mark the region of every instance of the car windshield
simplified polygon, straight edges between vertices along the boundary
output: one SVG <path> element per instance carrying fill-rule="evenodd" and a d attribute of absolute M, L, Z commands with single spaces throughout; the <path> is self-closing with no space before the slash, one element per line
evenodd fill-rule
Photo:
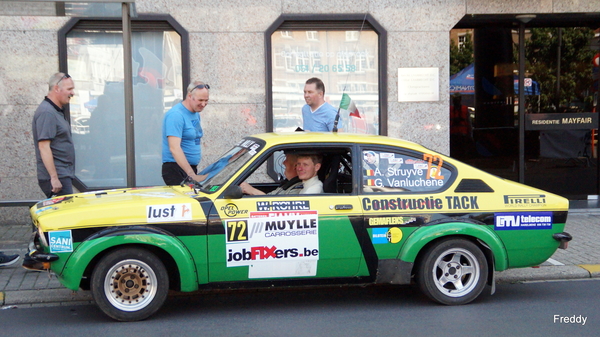
<path fill-rule="evenodd" d="M 238 144 L 221 156 L 219 159 L 202 170 L 198 175 L 208 175 L 206 179 L 201 182 L 202 187 L 209 192 L 213 192 L 218 190 L 222 186 L 234 175 L 263 148 L 264 142 L 260 140 L 252 138 L 246 138 L 241 140 Z"/>

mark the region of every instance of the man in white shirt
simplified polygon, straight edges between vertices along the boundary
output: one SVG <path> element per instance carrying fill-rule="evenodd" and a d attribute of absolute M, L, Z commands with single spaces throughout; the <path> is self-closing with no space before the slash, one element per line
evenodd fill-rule
<path fill-rule="evenodd" d="M 318 155 L 299 155 L 297 160 L 296 167 L 296 171 L 299 177 L 302 181 L 303 186 L 299 193 L 300 194 L 316 194 L 323 193 L 323 183 L 319 179 L 317 174 L 319 169 L 321 168 L 322 160 L 322 156 Z"/>

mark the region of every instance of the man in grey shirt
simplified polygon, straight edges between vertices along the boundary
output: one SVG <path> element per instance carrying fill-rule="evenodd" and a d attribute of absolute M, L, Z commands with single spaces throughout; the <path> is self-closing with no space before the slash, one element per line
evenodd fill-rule
<path fill-rule="evenodd" d="M 49 87 L 48 93 L 35 112 L 32 124 L 35 151 L 38 183 L 45 195 L 49 198 L 55 195 L 73 194 L 72 181 L 75 176 L 75 152 L 70 125 L 65 116 L 63 109 L 74 95 L 74 83 L 71 77 L 67 74 L 60 72 L 51 76 L 48 83 Z"/>

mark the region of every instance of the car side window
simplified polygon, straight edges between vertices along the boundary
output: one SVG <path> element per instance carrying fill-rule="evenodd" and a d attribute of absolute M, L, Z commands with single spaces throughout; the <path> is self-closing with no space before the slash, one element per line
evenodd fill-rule
<path fill-rule="evenodd" d="M 367 193 L 374 192 L 424 192 L 435 191 L 443 188 L 446 182 L 450 181 L 452 171 L 445 167 L 443 160 L 438 154 L 402 153 L 398 151 L 392 151 L 376 149 L 364 149 L 362 152 L 362 184 L 363 192 Z"/>

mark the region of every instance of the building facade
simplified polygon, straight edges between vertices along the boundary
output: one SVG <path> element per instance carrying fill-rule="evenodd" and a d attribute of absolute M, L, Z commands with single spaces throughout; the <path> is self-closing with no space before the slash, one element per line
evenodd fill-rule
<path fill-rule="evenodd" d="M 58 71 L 66 71 L 74 78 L 77 92 L 70 105 L 69 115 L 77 149 L 77 188 L 87 190 L 128 186 L 128 165 L 134 165 L 135 186 L 160 185 L 160 126 L 162 114 L 182 98 L 189 80 L 201 80 L 210 84 L 210 103 L 201 114 L 204 133 L 202 141 L 203 167 L 214 160 L 242 136 L 270 131 L 287 131 L 299 126 L 304 80 L 314 76 L 325 80 L 327 100 L 338 106 L 344 93 L 352 97 L 363 114 L 362 119 L 345 119 L 340 126 L 346 131 L 382 134 L 417 142 L 442 153 L 450 154 L 450 50 L 452 29 L 462 29 L 456 36 L 475 28 L 476 58 L 492 57 L 480 49 L 493 49 L 493 38 L 507 35 L 492 29 L 509 30 L 508 39 L 512 42 L 512 31 L 524 28 L 528 24 L 571 27 L 588 26 L 600 28 L 600 0 L 535 0 L 531 1 L 501 0 L 400 0 L 396 1 L 348 0 L 321 2 L 298 0 L 241 0 L 233 1 L 135 0 L 132 22 L 134 127 L 135 139 L 126 138 L 123 80 L 122 41 L 120 34 L 120 8 L 66 4 L 62 7 L 51 4 L 16 5 L 6 1 L 0 8 L 0 125 L 1 131 L 0 200 L 42 199 L 43 195 L 37 184 L 31 122 L 34 111 L 46 93 L 48 77 Z M 427 82 L 429 93 L 426 98 L 406 99 L 403 90 L 412 78 L 404 76 L 406 69 L 436 74 L 436 78 Z M 0 221 L 23 221 L 28 209 L 0 207 Z M 481 111 L 500 99 L 496 97 L 474 104 L 475 111 Z M 499 61 L 486 67 L 497 70 L 510 61 Z M 509 163 L 524 168 L 523 160 L 515 157 Z M 527 179 L 506 173 L 509 178 L 527 183 Z M 502 52 L 511 58 L 514 51 L 512 45 Z M 501 101 L 510 103 L 510 115 L 514 110 L 513 97 Z M 481 128 L 497 126 L 490 122 L 478 124 Z M 510 68 L 511 88 L 516 65 Z M 518 147 L 502 145 L 510 151 L 520 151 Z M 489 46 L 483 48 L 486 35 Z M 134 162 L 126 156 L 135 154 Z M 598 185 L 597 172 L 593 184 Z"/>

